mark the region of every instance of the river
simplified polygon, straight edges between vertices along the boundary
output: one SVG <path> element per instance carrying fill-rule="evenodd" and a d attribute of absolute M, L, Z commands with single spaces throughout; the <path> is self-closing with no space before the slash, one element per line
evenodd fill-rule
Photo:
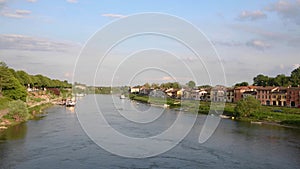
<path fill-rule="evenodd" d="M 300 168 L 300 130 L 296 129 L 277 126 L 252 124 L 245 122 L 239 122 L 223 119 L 220 123 L 214 134 L 205 143 L 201 144 L 198 141 L 199 133 L 206 116 L 198 116 L 192 129 L 189 133 L 180 143 L 170 150 L 166 152 L 153 157 L 137 159 L 118 156 L 108 152 L 94 143 L 83 130 L 73 109 L 59 106 L 55 106 L 46 110 L 45 116 L 10 128 L 4 132 L 0 134 L 0 169 L 16 168 L 25 169 L 44 168 L 42 169 L 66 168 L 78 169 L 85 168 L 114 168 L 118 169 L 129 168 L 182 168 L 186 169 L 205 168 L 215 169 L 227 168 L 260 169 L 271 168 L 285 169 Z M 129 127 L 120 116 L 113 116 L 112 123 L 117 124 L 113 127 L 128 135 L 134 130 L 133 137 L 145 137 L 145 128 L 133 125 Z M 176 119 L 178 112 L 169 109 L 163 116 L 157 120 L 155 127 L 151 126 L 152 135 L 163 130 L 168 123 Z M 141 109 L 150 109 L 149 105 L 138 104 L 129 100 L 124 100 L 122 106 L 131 106 L 134 104 Z M 97 101 L 108 101 L 111 96 L 99 95 Z M 93 97 L 88 97 L 82 99 L 92 101 Z M 90 107 L 85 108 L 83 103 L 82 107 L 89 111 Z M 155 108 L 158 110 L 163 108 Z M 185 116 L 189 116 L 188 112 Z"/>

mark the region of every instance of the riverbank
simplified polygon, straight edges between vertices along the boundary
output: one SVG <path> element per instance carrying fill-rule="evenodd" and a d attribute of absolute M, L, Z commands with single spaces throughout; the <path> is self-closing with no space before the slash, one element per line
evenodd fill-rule
<path fill-rule="evenodd" d="M 277 125 L 282 126 L 295 127 L 300 128 L 300 109 L 298 108 L 279 107 L 269 106 L 263 106 L 261 111 L 253 113 L 248 117 L 234 117 L 234 109 L 236 105 L 235 103 L 226 103 L 224 109 L 222 117 L 228 118 L 240 121 L 245 121 L 249 122 L 253 124 L 260 124 Z M 186 112 L 195 112 L 201 114 L 208 114 L 211 106 L 211 102 L 200 101 L 192 100 L 184 101 L 184 106 L 181 105 L 181 100 L 169 98 L 163 99 L 165 98 L 157 98 L 132 94 L 128 97 L 132 100 L 152 105 L 154 105 L 172 109 L 182 110 Z M 199 107 L 196 106 L 198 103 Z"/>
<path fill-rule="evenodd" d="M 58 104 L 61 100 L 62 98 L 49 93 L 46 94 L 38 95 L 32 95 L 27 98 L 26 107 L 28 114 L 26 118 L 22 120 L 16 120 L 16 119 L 9 116 L 8 117 L 9 109 L 9 103 L 14 100 L 12 100 L 5 97 L 0 97 L 0 132 L 4 131 L 10 127 L 14 126 L 27 121 L 30 120 L 34 119 L 44 113 L 44 110 L 54 105 Z"/>

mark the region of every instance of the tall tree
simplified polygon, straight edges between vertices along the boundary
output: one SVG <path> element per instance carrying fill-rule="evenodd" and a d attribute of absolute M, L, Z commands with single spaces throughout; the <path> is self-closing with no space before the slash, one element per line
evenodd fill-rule
<path fill-rule="evenodd" d="M 281 75 L 277 75 L 274 79 L 274 84 L 272 85 L 279 86 L 285 86 L 285 87 L 289 85 L 289 77 L 287 77 L 283 74 L 279 74 Z"/>
<path fill-rule="evenodd" d="M 7 66 L 4 62 L 0 62 L 0 91 L 3 95 L 16 100 L 19 99 L 23 100 L 24 102 L 26 99 L 27 93 L 25 87 L 24 88 L 13 74 L 15 72 L 13 71 L 7 67 Z"/>
<path fill-rule="evenodd" d="M 28 84 L 32 84 L 32 80 L 30 76 L 31 75 L 28 75 L 25 71 L 21 70 L 20 71 L 16 71 L 17 78 L 20 82 L 22 85 L 27 86 Z"/>
<path fill-rule="evenodd" d="M 270 84 L 268 84 L 269 82 L 269 77 L 261 74 L 257 75 L 255 78 L 254 76 L 253 82 L 254 80 L 254 85 L 259 86 L 266 86 Z"/>
<path fill-rule="evenodd" d="M 300 67 L 299 67 L 295 69 L 291 72 L 291 79 L 292 85 L 296 87 L 300 85 Z"/>
<path fill-rule="evenodd" d="M 146 83 L 142 86 L 148 89 L 150 88 L 150 84 L 148 83 Z"/>
<path fill-rule="evenodd" d="M 197 84 L 193 81 L 189 81 L 187 84 L 188 87 L 190 88 L 194 88 L 196 85 Z"/>

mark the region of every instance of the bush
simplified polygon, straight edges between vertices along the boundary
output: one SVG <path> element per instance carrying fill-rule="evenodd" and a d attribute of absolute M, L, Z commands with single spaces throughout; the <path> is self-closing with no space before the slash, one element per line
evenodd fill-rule
<path fill-rule="evenodd" d="M 251 96 L 249 96 L 237 102 L 237 104 L 235 108 L 234 115 L 237 117 L 241 117 L 241 116 L 245 117 L 249 117 L 252 114 L 257 113 L 261 110 L 261 106 L 260 102 L 253 97 Z"/>
<path fill-rule="evenodd" d="M 9 111 L 8 116 L 13 119 L 14 119 L 18 122 L 25 121 L 28 117 L 29 116 L 28 111 L 27 105 L 22 101 L 20 100 L 13 100 L 15 101 L 11 101 L 8 106 Z"/>

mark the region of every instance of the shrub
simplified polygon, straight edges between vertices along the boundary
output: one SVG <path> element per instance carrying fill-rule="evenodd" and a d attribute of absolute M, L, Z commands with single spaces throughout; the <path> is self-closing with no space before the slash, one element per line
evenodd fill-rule
<path fill-rule="evenodd" d="M 244 98 L 241 100 L 237 102 L 237 104 L 235 108 L 234 115 L 237 117 L 243 116 L 244 117 L 248 117 L 252 114 L 257 113 L 261 110 L 261 106 L 260 102 L 253 97 L 251 96 L 247 96 L 249 97 Z"/>
<path fill-rule="evenodd" d="M 24 121 L 28 118 L 29 114 L 28 115 L 28 110 L 27 106 L 23 101 L 19 100 L 13 100 L 15 101 L 11 101 L 8 106 L 9 111 L 8 116 L 11 118 L 15 119 L 17 122 Z"/>

